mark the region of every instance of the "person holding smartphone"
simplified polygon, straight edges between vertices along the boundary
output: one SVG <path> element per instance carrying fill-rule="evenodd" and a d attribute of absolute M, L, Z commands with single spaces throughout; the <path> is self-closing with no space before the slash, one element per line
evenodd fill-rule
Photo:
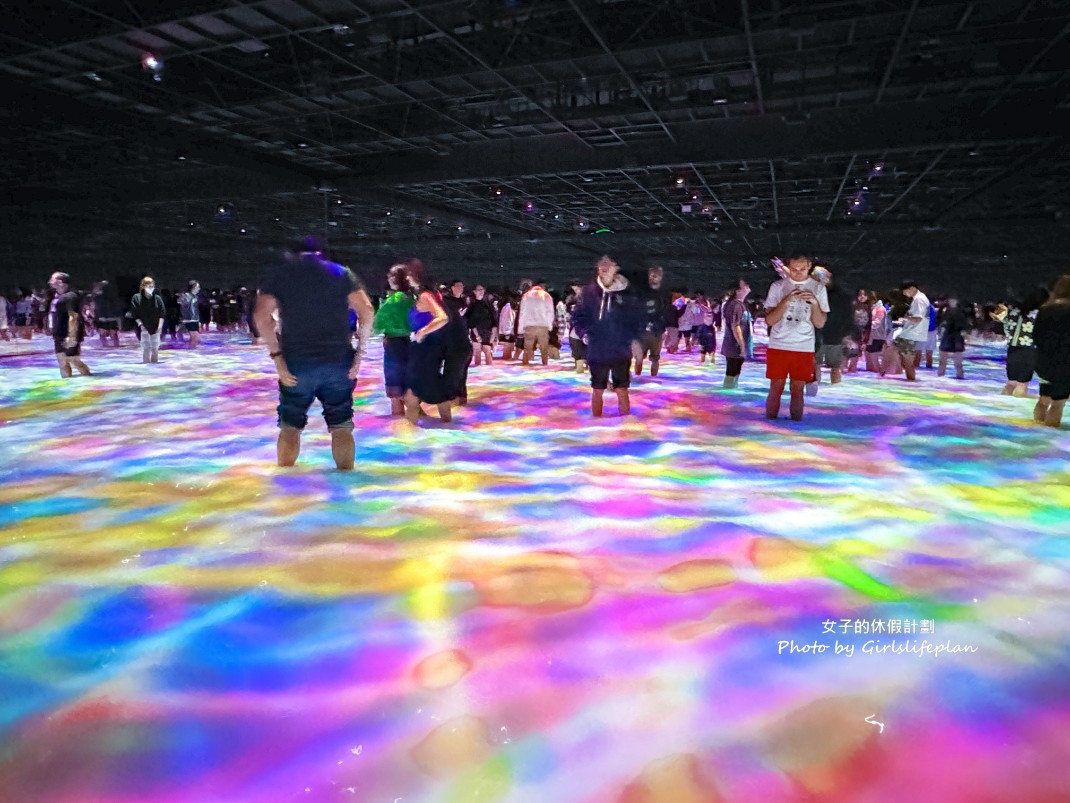
<path fill-rule="evenodd" d="M 765 301 L 766 321 L 769 331 L 766 375 L 771 381 L 766 403 L 766 417 L 771 420 L 778 419 L 782 395 L 786 385 L 790 380 L 790 416 L 793 421 L 801 421 L 804 411 L 804 393 L 806 384 L 813 381 L 815 376 L 815 347 L 816 329 L 824 327 L 829 309 L 826 289 L 823 284 L 810 277 L 813 262 L 806 254 L 796 253 L 783 262 L 786 277 L 771 285 Z"/>

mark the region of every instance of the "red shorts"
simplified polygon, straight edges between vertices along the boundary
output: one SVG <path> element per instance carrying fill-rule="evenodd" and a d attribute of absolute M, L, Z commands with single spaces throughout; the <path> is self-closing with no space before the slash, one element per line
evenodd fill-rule
<path fill-rule="evenodd" d="M 815 378 L 815 352 L 798 352 L 775 349 L 767 349 L 766 360 L 767 364 L 766 377 L 775 380 L 784 380 L 789 378 L 793 381 L 812 382 Z"/>

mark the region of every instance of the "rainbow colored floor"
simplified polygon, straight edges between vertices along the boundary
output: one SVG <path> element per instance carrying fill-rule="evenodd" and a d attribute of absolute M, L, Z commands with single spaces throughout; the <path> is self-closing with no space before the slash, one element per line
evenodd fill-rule
<path fill-rule="evenodd" d="M 291 801 L 522 801 L 526 803 L 840 801 L 847 803 L 1052 803 L 1070 800 L 1070 432 L 1034 427 L 1030 400 L 1002 397 L 999 346 L 971 350 L 965 383 L 923 373 L 919 386 L 861 374 L 809 401 L 804 423 L 763 420 L 763 365 L 746 365 L 741 392 L 720 391 L 722 371 L 681 355 L 635 386 L 633 419 L 588 419 L 585 380 L 562 367 L 472 369 L 471 404 L 450 427 L 431 422 L 410 433 L 387 416 L 377 360 L 367 364 L 358 395 L 358 470 L 334 472 L 322 420 L 314 418 L 298 469 L 274 468 L 274 384 L 262 348 L 212 344 L 199 354 L 165 350 L 158 366 L 141 366 L 136 351 L 87 354 L 97 376 L 60 382 L 50 355 L 0 358 L 0 801 L 63 803 L 231 803 Z"/>

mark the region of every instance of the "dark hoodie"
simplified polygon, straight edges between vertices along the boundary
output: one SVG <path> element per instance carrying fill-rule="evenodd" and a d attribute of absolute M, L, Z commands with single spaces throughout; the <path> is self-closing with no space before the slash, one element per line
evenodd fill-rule
<path fill-rule="evenodd" d="M 577 335 L 587 340 L 587 362 L 592 363 L 608 363 L 631 359 L 631 343 L 638 337 L 643 325 L 643 319 L 627 281 L 622 275 L 618 274 L 609 287 L 603 287 L 598 279 L 583 289 L 580 300 L 573 312 L 574 327 Z"/>
<path fill-rule="evenodd" d="M 663 286 L 657 289 L 650 288 L 648 284 L 641 283 L 637 292 L 637 298 L 642 318 L 643 331 L 655 333 L 663 333 L 670 326 L 675 327 L 677 319 L 676 312 L 672 304 L 671 293 Z"/>

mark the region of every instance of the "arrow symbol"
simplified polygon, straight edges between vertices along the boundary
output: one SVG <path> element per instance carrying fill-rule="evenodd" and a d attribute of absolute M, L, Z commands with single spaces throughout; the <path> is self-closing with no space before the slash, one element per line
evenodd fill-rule
<path fill-rule="evenodd" d="M 880 729 L 880 733 L 883 733 L 884 723 L 875 720 L 874 717 L 877 715 L 873 714 L 868 716 L 864 721 L 870 724 L 878 725 Z"/>

